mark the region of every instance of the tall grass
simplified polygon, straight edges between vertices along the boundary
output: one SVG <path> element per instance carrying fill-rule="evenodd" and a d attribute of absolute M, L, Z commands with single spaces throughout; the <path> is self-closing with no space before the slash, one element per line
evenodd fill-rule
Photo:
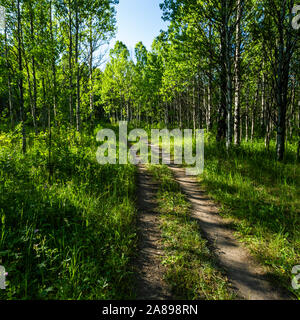
<path fill-rule="evenodd" d="M 96 161 L 96 132 L 79 134 L 65 129 L 57 129 L 53 131 L 52 162 L 54 164 L 53 179 L 49 179 L 48 150 L 48 133 L 41 133 L 36 137 L 30 133 L 28 140 L 29 145 L 27 154 L 22 156 L 20 142 L 20 133 L 0 133 L 0 265 L 3 265 L 8 273 L 6 290 L 0 290 L 0 299 L 121 299 L 133 297 L 133 271 L 131 265 L 131 259 L 135 251 L 136 234 L 135 227 L 136 214 L 134 204 L 135 182 L 135 168 L 130 165 L 99 165 Z"/>

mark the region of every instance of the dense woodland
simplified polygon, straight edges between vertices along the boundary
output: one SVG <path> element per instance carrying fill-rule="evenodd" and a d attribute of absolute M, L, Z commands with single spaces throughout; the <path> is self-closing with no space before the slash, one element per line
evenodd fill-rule
<path fill-rule="evenodd" d="M 133 53 L 119 40 L 108 53 L 105 49 L 116 34 L 116 0 L 0 0 L 0 5 L 6 8 L 5 24 L 0 33 L 0 261 L 14 277 L 10 278 L 8 290 L 0 292 L 0 298 L 9 299 L 23 298 L 88 299 L 120 299 L 134 297 L 134 281 L 131 261 L 136 249 L 135 167 L 131 165 L 99 165 L 95 158 L 97 129 L 107 127 L 115 129 L 119 120 L 128 120 L 131 127 L 206 128 L 205 171 L 201 179 L 208 192 L 222 205 L 222 214 L 230 216 L 241 239 L 262 264 L 268 267 L 274 278 L 299 298 L 299 292 L 290 288 L 290 269 L 300 260 L 299 210 L 300 108 L 300 63 L 299 18 L 293 10 L 295 0 L 161 0 L 162 17 L 170 26 L 155 38 L 149 52 L 142 42 L 137 43 Z M 164 171 L 157 176 L 167 177 L 163 181 L 169 194 L 161 190 L 159 201 L 164 205 L 163 231 L 167 240 L 179 227 L 199 242 L 191 242 L 190 238 L 175 240 L 191 255 L 181 263 L 173 263 L 183 258 L 181 252 L 172 251 L 177 258 L 167 257 L 164 262 L 168 269 L 168 278 L 181 299 L 219 299 L 230 298 L 226 285 L 212 265 L 204 269 L 199 258 L 206 242 L 198 239 L 198 231 L 186 218 L 173 221 L 176 204 L 186 213 L 186 205 L 171 187 L 170 176 Z M 189 268 L 187 261 L 194 261 L 199 275 Z M 211 276 L 198 279 L 208 272 Z"/>
<path fill-rule="evenodd" d="M 163 18 L 170 21 L 170 27 L 154 40 L 152 50 L 148 52 L 141 42 L 135 46 L 135 56 L 131 57 L 125 44 L 118 42 L 111 51 L 104 72 L 98 66 L 103 57 L 101 47 L 115 34 L 115 1 L 1 1 L 1 5 L 7 7 L 7 19 L 4 31 L 1 35 L 1 73 L 0 94 L 2 119 L 12 126 L 22 122 L 24 141 L 24 153 L 26 148 L 26 127 L 34 127 L 36 131 L 41 127 L 67 125 L 74 127 L 79 131 L 83 126 L 104 118 L 116 121 L 122 119 L 152 122 L 163 122 L 168 125 L 190 126 L 216 132 L 217 140 L 226 142 L 228 149 L 232 143 L 239 144 L 242 139 L 265 138 L 265 148 L 269 148 L 270 139 L 277 139 L 277 158 L 282 161 L 286 142 L 299 139 L 299 32 L 292 27 L 294 1 L 278 1 L 274 0 L 256 1 L 166 1 L 162 4 Z"/>

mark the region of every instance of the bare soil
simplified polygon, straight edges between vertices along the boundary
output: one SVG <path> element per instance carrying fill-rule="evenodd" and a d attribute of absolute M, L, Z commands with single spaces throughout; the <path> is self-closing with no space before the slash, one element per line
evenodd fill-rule
<path fill-rule="evenodd" d="M 164 269 L 161 261 L 163 250 L 161 240 L 161 234 L 159 229 L 158 214 L 156 207 L 156 196 L 157 186 L 143 165 L 138 165 L 138 222 L 139 256 L 136 264 L 137 272 L 137 300 L 171 300 L 172 296 L 166 283 L 163 279 L 164 273 Z"/>

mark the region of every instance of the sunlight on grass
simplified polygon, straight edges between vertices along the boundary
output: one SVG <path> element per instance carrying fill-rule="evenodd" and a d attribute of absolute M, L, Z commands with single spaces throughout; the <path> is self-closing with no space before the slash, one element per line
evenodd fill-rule
<path fill-rule="evenodd" d="M 83 133 L 79 135 L 60 128 L 60 132 L 53 131 L 53 150 L 54 172 L 53 183 L 49 183 L 47 161 L 47 134 L 42 133 L 37 137 L 30 139 L 27 156 L 22 155 L 18 136 L 11 134 L 1 135 L 0 168 L 0 264 L 5 266 L 7 273 L 7 289 L 0 291 L 0 299 L 123 299 L 133 296 L 133 272 L 130 262 L 135 250 L 136 236 L 135 224 L 136 214 L 134 205 L 135 183 L 135 168 L 131 166 L 106 165 L 100 166 L 96 161 L 95 155 L 97 146 L 94 134 Z"/>

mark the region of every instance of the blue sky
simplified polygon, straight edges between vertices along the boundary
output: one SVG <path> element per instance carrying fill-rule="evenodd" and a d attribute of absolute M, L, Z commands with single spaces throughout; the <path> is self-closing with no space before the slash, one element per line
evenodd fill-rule
<path fill-rule="evenodd" d="M 133 52 L 136 42 L 142 41 L 148 50 L 151 50 L 151 45 L 155 37 L 159 35 L 161 29 L 166 30 L 168 24 L 161 19 L 162 13 L 158 5 L 164 1 L 162 0 L 119 0 L 119 5 L 116 6 L 117 14 L 117 25 L 118 29 L 116 38 L 111 41 L 110 47 L 113 47 L 116 41 L 119 40 L 125 43 L 130 51 Z"/>

